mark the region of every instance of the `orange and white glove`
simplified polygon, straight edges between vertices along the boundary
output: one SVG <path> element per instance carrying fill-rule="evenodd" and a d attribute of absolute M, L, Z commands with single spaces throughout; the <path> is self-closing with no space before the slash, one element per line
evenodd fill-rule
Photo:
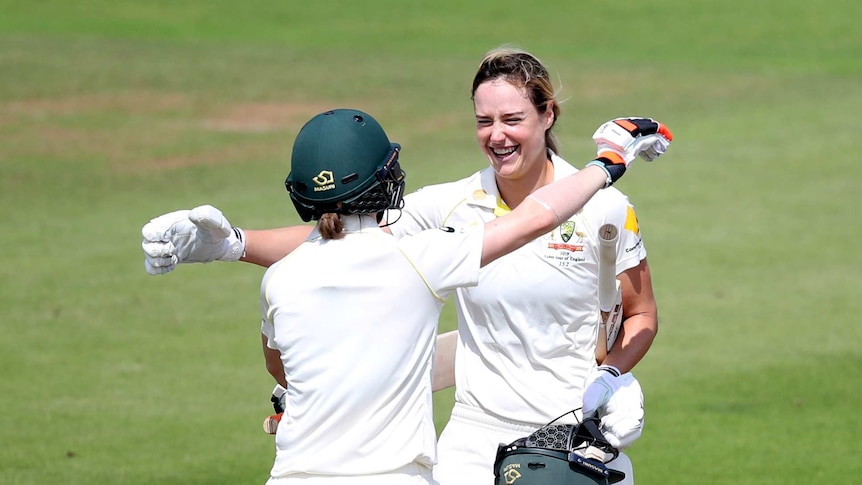
<path fill-rule="evenodd" d="M 663 124 L 651 118 L 628 117 L 615 119 L 604 123 L 594 132 L 593 139 L 597 146 L 597 158 L 586 165 L 597 165 L 605 169 L 608 174 L 608 181 L 606 187 L 612 184 L 621 177 L 630 164 L 639 157 L 647 161 L 653 161 L 665 152 L 673 139 L 671 131 Z"/>

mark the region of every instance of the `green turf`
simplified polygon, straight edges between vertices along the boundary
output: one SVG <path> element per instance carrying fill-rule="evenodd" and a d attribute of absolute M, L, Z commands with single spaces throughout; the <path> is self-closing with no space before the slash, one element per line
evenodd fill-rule
<path fill-rule="evenodd" d="M 861 174 L 855 120 L 862 107 L 862 35 L 856 25 L 862 6 L 858 1 L 660 1 L 652 3 L 464 1 L 272 2 L 0 1 L 0 244 L 7 258 L 0 268 L 0 433 L 0 484 L 263 484 L 273 457 L 273 440 L 260 431 L 272 384 L 260 357 L 258 286 L 263 269 L 246 265 L 189 265 L 165 277 L 144 274 L 139 229 L 151 215 L 211 202 L 244 228 L 267 227 L 298 222 L 283 188 L 292 138 L 305 119 L 326 108 L 348 106 L 373 112 L 403 149 L 409 189 L 464 176 L 486 165 L 475 146 L 469 89 L 474 67 L 487 49 L 506 42 L 528 48 L 550 65 L 564 103 L 558 131 L 565 157 L 578 164 L 592 156 L 591 132 L 604 120 L 621 115 L 653 115 L 670 125 L 677 137 L 669 153 L 653 166 L 639 165 L 619 184 L 638 208 L 660 307 L 661 331 L 637 372 L 647 397 L 647 427 L 631 451 L 640 484 L 852 483 L 860 472 L 857 404 L 862 368 L 859 289 L 862 285 L 859 218 Z M 436 423 L 444 425 L 453 396 L 449 390 L 436 394 Z M 454 311 L 448 305 L 441 326 L 454 328 Z"/>

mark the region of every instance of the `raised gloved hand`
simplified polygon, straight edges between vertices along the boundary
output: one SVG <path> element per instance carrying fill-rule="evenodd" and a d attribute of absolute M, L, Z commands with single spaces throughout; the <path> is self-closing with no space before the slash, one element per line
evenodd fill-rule
<path fill-rule="evenodd" d="M 618 385 L 616 390 L 603 408 L 599 409 L 600 430 L 610 445 L 619 450 L 629 447 L 636 440 L 641 436 L 644 423 L 644 401 L 641 386 L 635 377 L 630 372 L 620 376 L 617 380 Z"/>
<path fill-rule="evenodd" d="M 220 210 L 207 204 L 190 210 L 180 210 L 165 214 L 149 221 L 142 229 L 142 248 L 145 254 L 145 270 L 152 275 L 164 274 L 173 270 L 177 264 L 185 263 L 219 261 L 238 261 L 243 255 L 245 248 L 244 234 L 241 229 L 232 227 Z"/>
<path fill-rule="evenodd" d="M 639 157 L 647 161 L 653 161 L 666 151 L 673 139 L 672 133 L 665 125 L 650 118 L 630 118 L 618 118 L 604 123 L 593 133 L 593 139 L 597 146 L 597 158 L 586 165 L 597 165 L 605 169 L 608 174 L 607 187 L 620 178 L 631 163 Z"/>
<path fill-rule="evenodd" d="M 593 135 L 593 139 L 597 146 L 597 155 L 602 156 L 603 153 L 611 152 L 623 157 L 627 166 L 639 156 L 646 161 L 653 161 L 666 151 L 673 139 L 671 131 L 663 124 L 651 118 L 626 117 L 628 118 L 619 118 L 603 123 Z"/>

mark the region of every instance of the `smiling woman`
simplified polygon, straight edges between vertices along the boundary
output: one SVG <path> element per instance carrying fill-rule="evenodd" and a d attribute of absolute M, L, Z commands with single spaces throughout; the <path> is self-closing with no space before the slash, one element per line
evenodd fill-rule
<path fill-rule="evenodd" d="M 439 460 L 433 475 L 442 484 L 491 483 L 496 446 L 532 432 L 567 410 L 580 407 L 596 374 L 596 361 L 598 253 L 598 228 L 607 222 L 619 227 L 620 235 L 615 273 L 623 285 L 625 334 L 602 362 L 627 374 L 648 351 L 657 330 L 657 311 L 644 247 L 627 197 L 613 188 L 598 193 L 579 213 L 565 221 L 559 228 L 531 242 L 516 254 L 503 257 L 483 270 L 479 286 L 457 290 L 459 339 L 455 359 L 455 406 L 439 441 Z M 577 170 L 561 158 L 553 129 L 561 113 L 547 69 L 536 56 L 516 48 L 502 47 L 485 54 L 471 84 L 477 142 L 490 167 L 462 181 L 428 187 L 407 197 L 404 217 L 392 227 L 393 234 L 407 234 L 427 225 L 469 225 L 499 217 L 518 207 L 533 192 Z M 607 466 L 626 473 L 625 484 L 635 483 L 631 463 L 623 452 Z M 638 426 L 612 438 L 621 449 L 631 444 L 640 432 Z"/>

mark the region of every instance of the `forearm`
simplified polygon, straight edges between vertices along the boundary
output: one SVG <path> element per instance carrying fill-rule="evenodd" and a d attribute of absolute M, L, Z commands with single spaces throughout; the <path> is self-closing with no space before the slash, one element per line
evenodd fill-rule
<path fill-rule="evenodd" d="M 577 173 L 540 188 L 531 194 L 508 215 L 496 219 L 486 224 L 482 258 L 482 266 L 508 253 L 556 227 L 579 211 L 593 195 L 606 185 L 607 175 L 603 169 L 595 166 L 588 166 Z"/>
<path fill-rule="evenodd" d="M 606 365 L 612 365 L 623 373 L 631 371 L 635 366 L 647 353 L 657 333 L 657 319 L 655 314 L 644 313 L 630 316 L 624 320 L 617 341 L 603 362 Z"/>
<path fill-rule="evenodd" d="M 305 241 L 314 228 L 309 225 L 300 225 L 274 229 L 258 230 L 244 230 L 245 240 L 245 253 L 241 260 L 242 261 L 268 267 L 284 257 Z"/>
<path fill-rule="evenodd" d="M 652 286 L 650 267 L 645 258 L 637 266 L 630 268 L 619 275 L 622 291 L 623 320 L 617 340 L 605 359 L 602 363 L 615 366 L 622 372 L 628 372 L 641 360 L 649 349 L 658 331 L 658 310 Z"/>
<path fill-rule="evenodd" d="M 262 345 L 265 363 L 267 370 L 277 383 L 287 389 L 287 382 L 285 377 L 283 364 L 281 360 L 280 352 L 277 350 L 269 348 L 267 344 L 267 337 L 262 334 Z"/>

